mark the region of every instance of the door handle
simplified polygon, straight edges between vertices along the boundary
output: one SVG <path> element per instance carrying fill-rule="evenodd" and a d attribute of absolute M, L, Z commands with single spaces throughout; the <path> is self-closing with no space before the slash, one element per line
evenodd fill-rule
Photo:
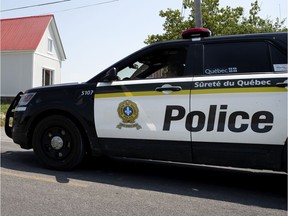
<path fill-rule="evenodd" d="M 278 83 L 276 83 L 276 86 L 279 87 L 288 87 L 288 84 L 287 79 L 286 81 Z"/>
<path fill-rule="evenodd" d="M 165 85 L 161 87 L 156 87 L 155 91 L 161 92 L 166 91 L 181 91 L 182 89 L 182 87 L 178 86 L 165 86 Z"/>

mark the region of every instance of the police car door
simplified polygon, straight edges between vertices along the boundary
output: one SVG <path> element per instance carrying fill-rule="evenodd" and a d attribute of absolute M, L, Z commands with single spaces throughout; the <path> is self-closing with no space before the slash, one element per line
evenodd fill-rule
<path fill-rule="evenodd" d="M 186 48 L 177 46 L 177 48 L 158 48 L 134 54 L 133 56 L 115 65 L 117 72 L 118 80 L 112 81 L 104 81 L 98 83 L 95 98 L 95 126 L 99 140 L 107 154 L 115 156 L 121 156 L 139 158 L 167 160 L 191 162 L 191 140 L 189 131 L 185 130 L 185 113 L 189 108 L 189 97 L 192 78 L 184 78 L 186 54 Z M 107 73 L 108 79 L 113 73 L 113 69 Z M 177 123 L 169 124 L 176 119 L 178 119 Z"/>
<path fill-rule="evenodd" d="M 203 46 L 203 69 L 199 75 L 194 78 L 191 93 L 191 111 L 189 115 L 190 121 L 190 125 L 188 129 L 192 132 L 192 145 L 195 162 L 209 164 L 272 169 L 279 169 L 283 153 L 283 149 L 287 136 L 287 61 L 285 53 L 268 43 L 260 41 L 244 42 L 238 43 L 234 42 L 221 44 L 207 44 Z"/>

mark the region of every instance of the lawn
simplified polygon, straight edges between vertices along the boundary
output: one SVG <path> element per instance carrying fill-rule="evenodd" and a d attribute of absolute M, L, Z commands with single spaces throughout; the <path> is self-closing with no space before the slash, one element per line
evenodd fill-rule
<path fill-rule="evenodd" d="M 0 125 L 2 128 L 5 124 L 5 116 L 8 109 L 10 105 L 11 104 L 2 104 L 0 105 L 1 107 L 1 111 L 0 116 L 1 120 Z"/>

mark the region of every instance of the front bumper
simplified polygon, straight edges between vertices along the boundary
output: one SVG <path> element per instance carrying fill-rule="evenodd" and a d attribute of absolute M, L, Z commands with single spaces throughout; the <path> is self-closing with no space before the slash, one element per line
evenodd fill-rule
<path fill-rule="evenodd" d="M 13 127 L 12 132 L 12 138 L 14 142 L 15 143 L 20 145 L 22 147 L 20 148 L 27 149 L 31 149 L 32 147 L 30 141 L 29 143 L 28 134 L 28 130 L 27 132 L 26 128 L 18 127 Z"/>
<path fill-rule="evenodd" d="M 12 134 L 13 126 L 14 119 L 15 109 L 18 104 L 20 100 L 22 95 L 23 95 L 23 92 L 19 92 L 12 102 L 10 106 L 7 111 L 5 121 L 5 132 L 8 137 L 12 138 Z"/>
<path fill-rule="evenodd" d="M 21 92 L 19 92 L 12 102 L 10 106 L 7 111 L 6 115 L 5 124 L 5 132 L 7 136 L 13 139 L 13 141 L 21 146 L 21 148 L 26 149 L 30 149 L 31 147 L 28 142 L 28 132 L 26 127 L 19 125 L 17 125 L 17 118 L 20 119 L 22 118 L 18 115 L 22 115 L 21 112 L 15 112 L 15 109 L 19 102 L 23 93 Z"/>

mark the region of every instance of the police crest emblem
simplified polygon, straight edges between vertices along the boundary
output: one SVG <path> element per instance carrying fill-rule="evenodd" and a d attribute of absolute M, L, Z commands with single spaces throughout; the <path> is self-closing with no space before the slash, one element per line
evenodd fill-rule
<path fill-rule="evenodd" d="M 128 128 L 135 128 L 138 130 L 142 128 L 139 124 L 134 121 L 138 118 L 139 111 L 136 103 L 133 102 L 129 100 L 124 100 L 126 101 L 121 102 L 118 107 L 118 114 L 119 116 L 122 120 L 122 122 L 117 125 L 117 128 L 120 129 L 123 127 Z"/>

